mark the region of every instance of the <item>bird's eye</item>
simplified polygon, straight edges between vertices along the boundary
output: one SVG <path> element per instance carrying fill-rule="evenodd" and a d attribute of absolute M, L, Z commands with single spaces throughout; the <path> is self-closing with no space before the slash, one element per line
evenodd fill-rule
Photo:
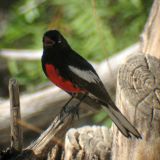
<path fill-rule="evenodd" d="M 56 42 L 48 37 L 44 37 L 43 42 L 44 46 L 46 47 L 50 47 L 54 45 L 55 43 Z"/>
<path fill-rule="evenodd" d="M 58 43 L 61 43 L 63 41 L 59 40 L 58 39 Z"/>

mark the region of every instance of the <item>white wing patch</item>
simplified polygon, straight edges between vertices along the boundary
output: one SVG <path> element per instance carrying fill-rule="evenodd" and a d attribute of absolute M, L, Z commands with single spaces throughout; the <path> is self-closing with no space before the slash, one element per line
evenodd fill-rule
<path fill-rule="evenodd" d="M 73 66 L 69 66 L 69 69 L 75 74 L 79 77 L 85 80 L 90 83 L 96 83 L 100 81 L 98 76 L 95 74 L 90 70 L 86 71 L 87 70 L 81 70 Z"/>

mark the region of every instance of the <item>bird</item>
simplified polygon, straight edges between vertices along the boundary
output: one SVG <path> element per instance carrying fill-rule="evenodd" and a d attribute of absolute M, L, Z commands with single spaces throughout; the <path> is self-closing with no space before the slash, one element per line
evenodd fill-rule
<path fill-rule="evenodd" d="M 85 96 L 90 94 L 90 95 L 94 96 L 97 101 L 102 105 L 102 107 L 107 113 L 123 135 L 128 138 L 132 137 L 132 135 L 139 139 L 141 136 L 137 129 L 130 123 L 120 111 L 112 100 L 97 73 L 93 67 L 88 61 L 75 51 L 73 50 L 68 42 L 60 32 L 54 28 L 53 30 L 49 30 L 44 33 L 42 41 L 43 45 L 43 52 L 41 60 L 42 64 L 42 68 L 46 76 L 50 81 L 63 90 L 68 93 L 73 97 L 76 97 L 76 95 L 80 94 Z M 82 100 L 83 102 L 83 97 Z"/>

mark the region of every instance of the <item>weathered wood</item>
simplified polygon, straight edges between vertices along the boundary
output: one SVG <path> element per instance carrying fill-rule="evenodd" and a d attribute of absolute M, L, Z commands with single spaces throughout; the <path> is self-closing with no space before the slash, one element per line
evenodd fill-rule
<path fill-rule="evenodd" d="M 160 61 L 155 58 L 148 55 L 141 54 L 129 57 L 126 61 L 121 67 L 119 71 L 117 85 L 117 104 L 122 112 L 133 125 L 138 129 L 142 136 L 143 140 L 138 140 L 134 138 L 132 140 L 126 138 L 118 131 L 116 127 L 114 127 L 114 138 L 112 152 L 113 156 L 113 160 L 117 160 L 117 157 L 121 155 L 121 159 L 120 157 L 119 160 L 123 160 L 124 158 L 134 160 L 136 155 L 138 151 L 136 147 L 139 146 L 145 139 L 149 144 L 152 139 L 159 138 L 160 134 L 160 128 L 159 124 L 160 120 L 160 116 L 159 112 L 160 106 L 160 77 L 159 79 L 160 71 L 156 68 L 160 68 Z M 122 155 L 123 152 L 123 157 Z"/>
<path fill-rule="evenodd" d="M 141 44 L 141 51 L 136 55 L 132 55 L 127 58 L 121 66 L 118 73 L 117 84 L 117 95 L 116 99 L 117 105 L 130 122 L 138 129 L 142 136 L 142 140 L 133 138 L 129 139 L 125 138 L 117 129 L 113 124 L 113 135 L 112 160 L 122 160 L 126 159 L 133 160 L 139 160 L 143 159 L 147 160 L 156 159 L 158 160 L 160 156 L 160 153 L 158 152 L 160 144 L 159 138 L 160 134 L 160 109 L 160 71 L 160 60 L 157 58 L 160 58 L 160 54 L 159 50 L 160 44 L 160 30 L 159 32 L 160 24 L 159 18 L 160 14 L 160 2 L 157 0 L 155 0 L 148 20 L 144 31 L 142 35 Z"/>
<path fill-rule="evenodd" d="M 4 49 L 6 50 L 2 49 L 4 50 L 0 50 L 0 57 L 3 58 L 10 60 L 21 60 L 25 61 L 40 60 L 40 59 L 42 55 L 42 51 L 41 50 L 37 51 L 39 50 L 13 50 L 9 49 L 11 50 Z M 123 51 L 122 55 L 121 53 L 117 54 L 116 58 L 119 54 L 120 57 L 127 56 L 125 55 L 129 54 L 135 50 L 137 50 L 139 48 L 139 44 L 137 43 L 135 44 L 134 44 L 130 47 L 128 48 L 124 51 Z"/>
<path fill-rule="evenodd" d="M 0 50 L 0 57 L 3 58 L 11 60 L 20 60 L 27 61 L 36 60 L 40 60 L 41 54 L 42 56 L 42 51 L 32 50 Z"/>
<path fill-rule="evenodd" d="M 61 146 L 57 145 L 55 145 L 48 153 L 47 160 L 64 160 L 64 151 Z"/>
<path fill-rule="evenodd" d="M 60 145 L 63 147 L 62 143 L 55 141 L 55 137 L 57 137 L 63 141 L 65 136 L 66 130 L 72 125 L 73 117 L 74 119 L 76 115 L 73 115 L 73 112 L 78 109 L 77 108 L 76 104 L 80 102 L 78 101 L 80 100 L 74 99 L 68 103 L 66 107 L 67 108 L 67 112 L 63 112 L 65 111 L 59 113 L 51 124 L 48 128 L 48 129 L 44 131 L 38 139 L 29 146 L 18 156 L 18 160 L 24 159 L 33 159 L 34 156 L 34 159 L 46 159 L 47 155 L 48 157 L 49 148 L 51 148 L 51 146 Z"/>
<path fill-rule="evenodd" d="M 158 0 L 154 0 L 154 1 L 149 17 L 144 30 L 141 36 L 141 51 L 145 54 L 149 54 L 160 59 L 160 53 L 159 55 L 160 47 L 160 28 L 159 30 L 160 24 L 160 6 L 160 1 Z"/>
<path fill-rule="evenodd" d="M 111 151 L 112 137 L 111 133 L 109 129 L 105 127 L 93 126 L 94 127 L 89 126 L 85 126 L 77 129 L 70 129 L 67 133 L 65 139 L 65 160 L 75 159 L 82 160 L 89 160 L 96 159 L 105 160 L 109 160 L 111 157 L 110 153 Z"/>
<path fill-rule="evenodd" d="M 21 126 L 17 123 L 20 121 L 21 121 L 20 105 L 19 96 L 19 89 L 17 81 L 15 79 L 11 79 L 9 82 L 9 87 L 10 103 L 10 111 L 11 117 L 10 121 L 11 127 L 11 147 L 12 149 L 20 152 L 22 150 L 23 142 L 23 135 Z"/>

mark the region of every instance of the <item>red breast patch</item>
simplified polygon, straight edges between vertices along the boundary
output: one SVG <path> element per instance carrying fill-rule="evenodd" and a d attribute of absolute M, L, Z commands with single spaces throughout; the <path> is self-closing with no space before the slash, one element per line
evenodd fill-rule
<path fill-rule="evenodd" d="M 83 92 L 83 90 L 80 90 L 82 89 L 76 87 L 69 81 L 64 79 L 59 75 L 57 70 L 54 66 L 50 64 L 46 64 L 45 66 L 47 75 L 50 80 L 56 85 L 64 90 L 68 92 L 78 93 L 79 92 Z"/>

